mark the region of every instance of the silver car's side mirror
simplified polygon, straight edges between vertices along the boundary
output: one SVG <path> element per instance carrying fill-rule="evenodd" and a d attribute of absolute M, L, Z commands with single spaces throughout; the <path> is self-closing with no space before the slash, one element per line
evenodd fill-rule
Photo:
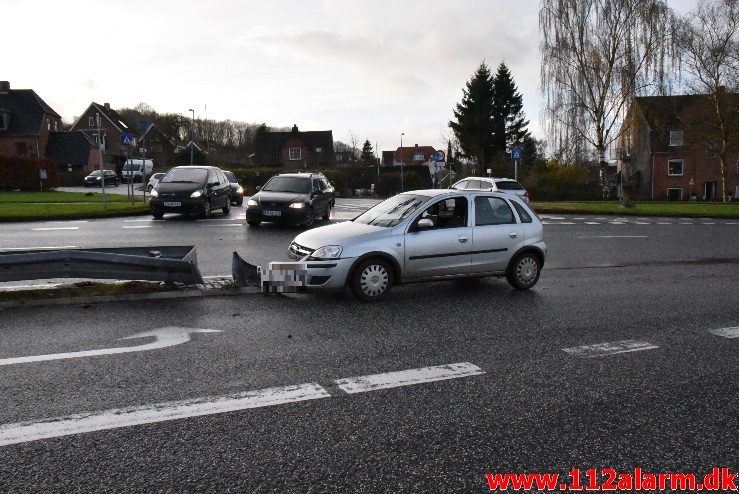
<path fill-rule="evenodd" d="M 427 218 L 420 220 L 417 225 L 419 229 L 433 228 L 433 224 L 432 220 L 431 220 Z"/>

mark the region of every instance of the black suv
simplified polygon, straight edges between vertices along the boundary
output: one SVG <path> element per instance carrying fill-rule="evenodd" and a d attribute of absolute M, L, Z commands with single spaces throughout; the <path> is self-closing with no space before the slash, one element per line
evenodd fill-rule
<path fill-rule="evenodd" d="M 180 166 L 171 169 L 163 176 L 151 191 L 150 207 L 153 217 L 160 220 L 166 212 L 183 213 L 194 213 L 206 218 L 210 216 L 212 210 L 220 209 L 227 215 L 230 211 L 231 184 L 220 168 L 207 166 Z"/>
<path fill-rule="evenodd" d="M 258 192 L 248 200 L 246 213 L 247 223 L 251 226 L 257 226 L 262 222 L 274 222 L 303 225 L 309 228 L 319 218 L 329 220 L 331 209 L 335 203 L 334 188 L 322 173 L 282 173 L 272 177 L 263 187 L 257 187 Z"/>

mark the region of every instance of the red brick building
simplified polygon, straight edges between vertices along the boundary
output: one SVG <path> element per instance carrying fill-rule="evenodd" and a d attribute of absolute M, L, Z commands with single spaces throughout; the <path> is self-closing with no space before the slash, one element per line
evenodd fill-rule
<path fill-rule="evenodd" d="M 255 144 L 255 153 L 254 162 L 257 167 L 281 167 L 289 169 L 318 169 L 335 166 L 336 162 L 334 153 L 332 131 L 300 131 L 295 124 L 290 132 L 266 132 L 260 136 Z"/>
<path fill-rule="evenodd" d="M 127 122 L 107 103 L 102 105 L 92 102 L 84 112 L 72 125 L 70 131 L 82 131 L 92 142 L 103 146 L 103 158 L 105 168 L 114 170 L 120 174 L 127 155 L 132 153 L 136 150 L 130 146 L 126 146 L 121 143 L 121 137 L 124 133 L 136 136 L 137 131 Z M 99 117 L 100 127 L 98 130 L 97 121 Z"/>
<path fill-rule="evenodd" d="M 622 133 L 617 154 L 618 169 L 622 177 L 622 183 L 630 188 L 630 195 L 632 199 L 671 200 L 695 200 L 722 201 L 722 179 L 719 160 L 708 123 L 711 112 L 707 98 L 701 95 L 640 97 L 635 99 L 628 113 L 624 125 L 629 127 Z M 735 199 L 739 193 L 739 152 L 728 152 L 726 185 L 729 193 Z M 735 104 L 739 101 L 739 95 L 730 94 Z"/>
<path fill-rule="evenodd" d="M 62 118 L 52 109 L 31 89 L 11 89 L 9 81 L 0 81 L 0 155 L 9 156 L 44 157 L 45 155 L 50 133 L 62 130 Z"/>

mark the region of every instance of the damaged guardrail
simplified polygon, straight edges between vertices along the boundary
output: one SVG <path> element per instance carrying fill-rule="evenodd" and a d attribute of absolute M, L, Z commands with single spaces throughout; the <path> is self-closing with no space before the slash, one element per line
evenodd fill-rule
<path fill-rule="evenodd" d="M 156 281 L 195 284 L 203 284 L 204 282 L 198 267 L 195 246 L 158 246 L 156 247 L 140 247 L 88 249 L 34 250 L 0 252 L 0 282 L 62 278 L 77 278 Z"/>

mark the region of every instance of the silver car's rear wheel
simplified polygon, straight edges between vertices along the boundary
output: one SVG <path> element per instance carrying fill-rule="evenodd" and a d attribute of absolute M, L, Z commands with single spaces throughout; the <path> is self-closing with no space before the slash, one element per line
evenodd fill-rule
<path fill-rule="evenodd" d="M 354 272 L 351 284 L 352 289 L 356 296 L 365 301 L 374 301 L 378 300 L 387 294 L 391 289 L 393 282 L 393 273 L 392 269 L 388 263 L 381 259 L 370 259 L 363 262 Z"/>
<path fill-rule="evenodd" d="M 509 283 L 515 288 L 521 290 L 526 290 L 532 287 L 537 283 L 540 274 L 541 264 L 539 257 L 532 253 L 523 253 L 516 257 L 510 266 L 506 277 Z"/>

